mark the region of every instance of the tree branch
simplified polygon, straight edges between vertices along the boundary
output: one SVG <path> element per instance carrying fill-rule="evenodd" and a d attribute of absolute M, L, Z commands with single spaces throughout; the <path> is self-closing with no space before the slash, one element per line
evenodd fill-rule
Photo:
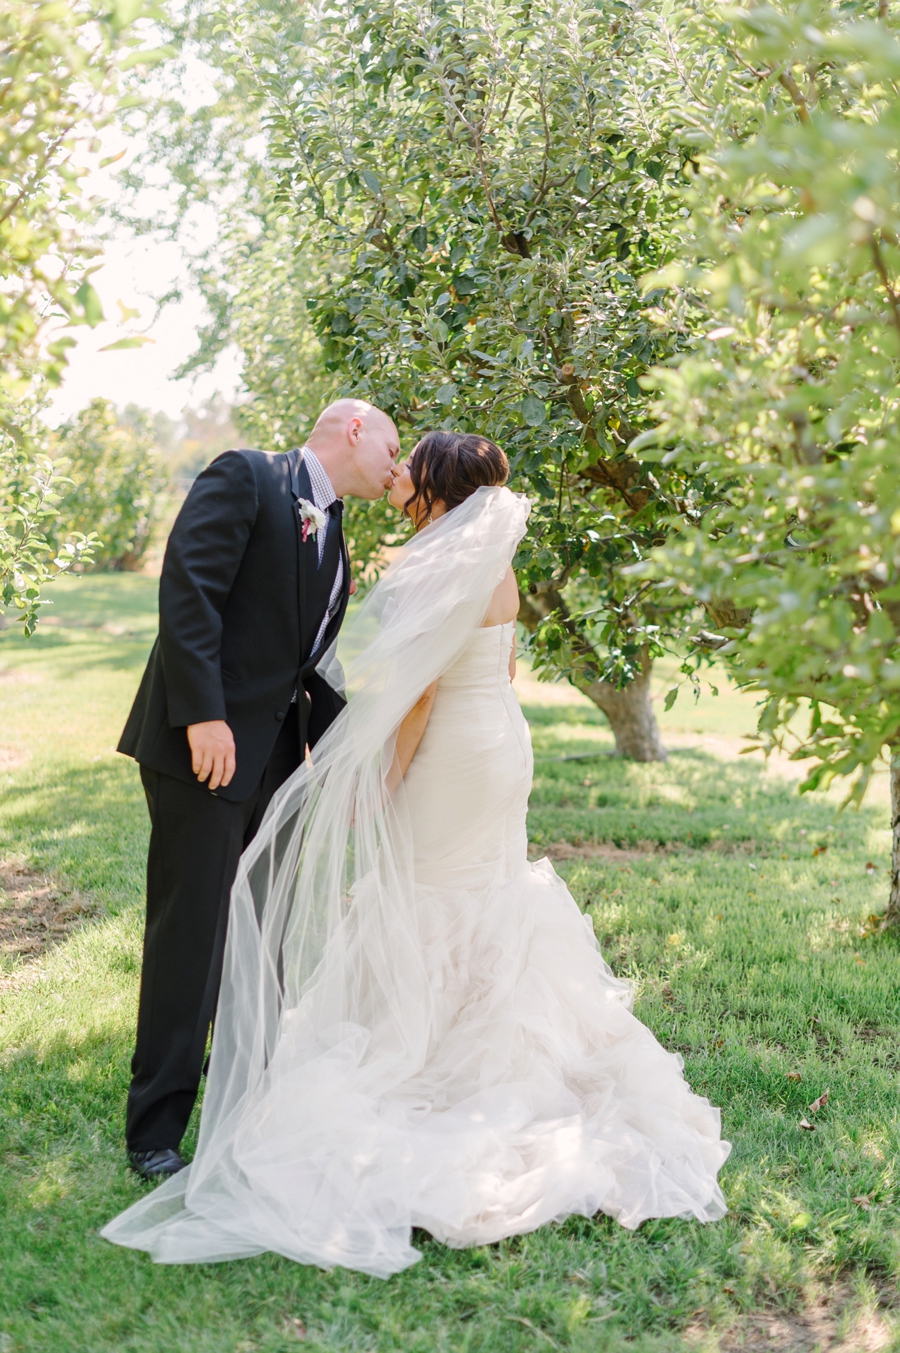
<path fill-rule="evenodd" d="M 900 303 L 891 283 L 877 239 L 873 233 L 871 244 L 875 265 L 889 301 L 894 325 L 900 338 Z"/>
<path fill-rule="evenodd" d="M 777 79 L 790 96 L 797 109 L 801 122 L 808 125 L 811 120 L 806 100 L 795 79 L 787 70 L 778 74 Z"/>
<path fill-rule="evenodd" d="M 637 486 L 642 468 L 639 461 L 629 456 L 621 460 L 609 460 L 599 454 L 594 462 L 577 470 L 579 475 L 601 486 L 613 489 L 619 494 L 632 511 L 640 511 L 651 497 L 650 489 Z M 584 440 L 600 453 L 601 447 L 592 423 L 592 418 L 577 382 L 567 383 L 566 398 L 574 414 L 584 428 Z"/>

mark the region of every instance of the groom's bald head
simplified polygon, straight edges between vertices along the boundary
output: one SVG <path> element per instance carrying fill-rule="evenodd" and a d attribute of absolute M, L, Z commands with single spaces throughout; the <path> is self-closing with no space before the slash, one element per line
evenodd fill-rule
<path fill-rule="evenodd" d="M 331 403 L 320 413 L 313 430 L 312 437 L 328 436 L 343 431 L 351 420 L 358 420 L 364 424 L 373 424 L 380 423 L 396 430 L 395 426 L 389 416 L 372 404 L 362 399 L 342 398 Z"/>
<path fill-rule="evenodd" d="M 399 435 L 393 420 L 377 407 L 361 399 L 343 398 L 332 402 L 319 416 L 307 443 L 323 465 L 339 498 L 348 495 L 369 499 L 378 498 L 391 487 L 395 462 L 399 452 Z"/>

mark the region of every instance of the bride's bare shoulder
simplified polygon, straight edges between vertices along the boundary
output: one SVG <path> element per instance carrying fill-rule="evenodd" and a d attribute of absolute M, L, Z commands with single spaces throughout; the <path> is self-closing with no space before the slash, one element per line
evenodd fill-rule
<path fill-rule="evenodd" d="M 519 597 L 516 576 L 511 566 L 494 592 L 486 615 L 483 623 L 485 627 L 505 624 L 515 619 L 518 613 L 519 605 Z"/>

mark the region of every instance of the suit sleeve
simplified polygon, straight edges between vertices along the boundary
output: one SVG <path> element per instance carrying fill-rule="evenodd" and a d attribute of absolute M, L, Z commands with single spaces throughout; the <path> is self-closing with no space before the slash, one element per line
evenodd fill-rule
<path fill-rule="evenodd" d="M 222 612 L 240 567 L 257 514 L 259 494 L 250 460 L 238 450 L 224 453 L 197 477 L 178 515 L 167 545 L 160 583 L 160 647 L 167 697 L 169 725 L 174 728 L 227 717 L 221 674 Z"/>

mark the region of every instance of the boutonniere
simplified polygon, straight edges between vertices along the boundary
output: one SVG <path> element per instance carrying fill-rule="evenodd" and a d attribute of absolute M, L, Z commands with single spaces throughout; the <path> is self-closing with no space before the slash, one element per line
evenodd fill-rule
<path fill-rule="evenodd" d="M 302 540 L 304 544 L 310 536 L 315 541 L 319 529 L 325 526 L 327 522 L 327 515 L 310 501 L 300 498 L 299 503 L 299 510 L 302 527 Z"/>

